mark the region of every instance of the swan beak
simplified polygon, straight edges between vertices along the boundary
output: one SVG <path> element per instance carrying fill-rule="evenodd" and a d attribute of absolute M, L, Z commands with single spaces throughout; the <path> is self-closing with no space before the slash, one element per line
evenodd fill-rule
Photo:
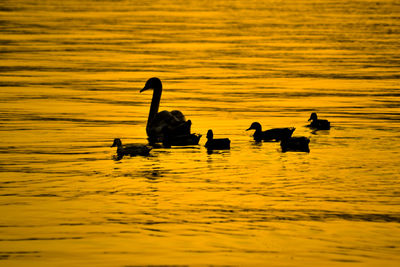
<path fill-rule="evenodd" d="M 313 120 L 312 119 L 311 116 L 308 120 L 309 121 Z"/>
<path fill-rule="evenodd" d="M 147 83 L 146 84 L 143 89 L 140 90 L 140 93 L 147 90 L 152 89 L 152 86 L 148 86 Z"/>
<path fill-rule="evenodd" d="M 247 129 L 245 130 L 248 131 L 252 129 L 251 127 Z"/>

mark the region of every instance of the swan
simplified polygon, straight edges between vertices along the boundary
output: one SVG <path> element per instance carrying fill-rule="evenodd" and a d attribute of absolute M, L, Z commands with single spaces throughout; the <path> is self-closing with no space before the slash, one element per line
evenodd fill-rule
<path fill-rule="evenodd" d="M 117 147 L 117 151 L 118 159 L 121 159 L 124 155 L 135 156 L 139 155 L 142 156 L 148 156 L 150 151 L 151 151 L 151 148 L 146 145 L 140 144 L 130 144 L 122 145 L 122 141 L 118 138 L 115 138 L 113 143 L 111 147 Z"/>
<path fill-rule="evenodd" d="M 165 132 L 168 131 L 171 139 L 175 139 L 179 137 L 191 135 L 191 126 L 192 122 L 186 119 L 182 112 L 178 110 L 168 111 L 164 111 L 158 112 L 159 107 L 161 98 L 162 90 L 162 84 L 159 78 L 155 77 L 148 79 L 143 89 L 140 90 L 140 92 L 147 91 L 145 90 L 153 89 L 153 95 L 146 127 L 146 132 L 148 136 L 149 143 L 152 144 L 163 142 Z"/>
<path fill-rule="evenodd" d="M 306 152 L 310 152 L 309 146 L 310 140 L 309 138 L 305 137 L 287 137 L 289 138 L 284 138 L 282 139 L 280 145 L 283 153 L 284 152 L 291 151 Z"/>
<path fill-rule="evenodd" d="M 269 130 L 263 131 L 262 132 L 262 127 L 260 123 L 256 122 L 253 122 L 250 127 L 246 131 L 254 129 L 255 131 L 253 136 L 255 141 L 257 142 L 261 142 L 262 140 L 267 141 L 273 141 L 271 140 L 279 141 L 283 139 L 284 138 L 290 138 L 293 133 L 295 129 L 294 127 L 286 128 L 274 128 Z"/>
<path fill-rule="evenodd" d="M 310 117 L 308 121 L 312 121 L 311 122 L 308 126 L 308 127 L 321 130 L 329 130 L 330 128 L 330 123 L 328 120 L 324 120 L 318 119 L 317 113 L 313 112 Z"/>
<path fill-rule="evenodd" d="M 205 147 L 209 150 L 219 150 L 230 149 L 230 145 L 231 141 L 227 138 L 214 139 L 213 136 L 213 132 L 210 128 L 207 133 L 207 139 L 208 139 L 205 145 Z"/>

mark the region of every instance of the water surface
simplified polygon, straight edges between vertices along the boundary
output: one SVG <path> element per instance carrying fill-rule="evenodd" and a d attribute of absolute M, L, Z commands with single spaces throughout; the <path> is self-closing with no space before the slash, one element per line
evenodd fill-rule
<path fill-rule="evenodd" d="M 394 0 L 376 1 L 313 0 L 227 1 L 42 1 L 17 0 L 0 2 L 0 86 L 0 184 L 0 264 L 7 266 L 72 266 L 193 265 L 261 265 L 282 266 L 317 265 L 398 266 L 400 259 L 400 198 L 398 161 L 400 149 L 400 56 L 400 4 Z M 109 147 L 116 136 L 126 142 L 146 143 L 145 127 L 151 98 L 151 92 L 139 93 L 147 78 L 158 76 L 165 84 L 160 109 L 181 111 L 193 122 L 192 130 L 203 135 L 199 146 L 153 150 L 150 157 L 136 157 L 113 160 L 114 150 Z M 254 120 L 260 122 L 265 129 L 275 127 L 296 127 L 295 135 L 311 137 L 310 153 L 282 153 L 278 143 L 268 142 L 256 145 L 247 129 Z M 212 128 L 216 137 L 230 137 L 232 149 L 208 154 L 204 147 L 206 131 Z M 304 126 L 313 111 L 332 122 L 332 130 L 314 132 Z"/>

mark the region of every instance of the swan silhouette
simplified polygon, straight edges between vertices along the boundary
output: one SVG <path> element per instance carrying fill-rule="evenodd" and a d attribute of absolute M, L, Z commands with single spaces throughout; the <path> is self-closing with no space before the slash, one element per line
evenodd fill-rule
<path fill-rule="evenodd" d="M 207 133 L 207 137 L 208 141 L 206 142 L 205 147 L 209 150 L 225 150 L 230 149 L 230 145 L 231 141 L 227 138 L 223 138 L 215 139 L 213 137 L 213 132 L 210 128 Z"/>
<path fill-rule="evenodd" d="M 144 156 L 148 156 L 150 151 L 151 151 L 151 148 L 146 145 L 140 144 L 130 144 L 122 145 L 122 141 L 118 138 L 115 138 L 113 143 L 111 147 L 117 147 L 117 151 L 118 159 L 122 159 L 122 157 L 126 155 L 133 156 L 139 156 L 137 155 Z"/>
<path fill-rule="evenodd" d="M 311 122 L 308 126 L 308 127 L 320 130 L 329 130 L 330 128 L 330 123 L 328 120 L 324 120 L 318 119 L 318 117 L 316 113 L 312 113 L 308 121 L 312 121 Z"/>
<path fill-rule="evenodd" d="M 288 128 L 275 128 L 264 131 L 262 131 L 262 127 L 260 123 L 256 122 L 253 122 L 250 127 L 246 131 L 254 129 L 255 131 L 253 137 L 256 142 L 261 142 L 262 140 L 267 141 L 274 141 L 272 140 L 278 141 L 282 140 L 284 138 L 290 138 L 293 133 L 295 129 L 294 127 Z"/>
<path fill-rule="evenodd" d="M 158 112 L 159 107 L 162 93 L 162 84 L 159 78 L 155 77 L 148 79 L 143 89 L 140 90 L 140 92 L 147 91 L 145 90 L 153 89 L 153 95 L 152 99 L 146 128 L 146 132 L 148 136 L 149 143 L 152 144 L 164 142 L 165 137 L 165 133 L 168 132 L 169 138 L 169 143 L 176 139 L 181 139 L 180 145 L 185 145 L 185 138 L 192 142 L 188 142 L 187 145 L 193 145 L 193 141 L 194 139 L 195 142 L 196 138 L 189 138 L 193 135 L 190 133 L 192 121 L 186 119 L 182 112 L 178 110 L 168 111 L 164 111 Z"/>

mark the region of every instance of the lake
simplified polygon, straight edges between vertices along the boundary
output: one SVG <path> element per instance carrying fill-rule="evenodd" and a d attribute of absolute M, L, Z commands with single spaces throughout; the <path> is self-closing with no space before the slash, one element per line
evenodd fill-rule
<path fill-rule="evenodd" d="M 147 266 L 151 265 L 280 266 L 398 266 L 400 262 L 400 54 L 400 2 L 393 0 L 374 1 L 366 0 L 239 0 L 189 1 L 68 0 L 64 1 L 0 0 L 0 139 L 0 265 L 7 266 Z M 150 91 L 139 93 L 149 77 L 159 77 L 164 84 L 160 110 L 181 110 L 192 123 L 192 132 L 203 135 L 198 146 L 155 148 L 148 155 L 115 160 L 116 149 L 110 147 L 114 138 L 121 138 L 123 143 L 147 143 L 146 124 L 152 95 Z M 248 129 L 252 122 L 260 122 L 264 129 L 279 127 L 296 127 L 294 135 L 310 137 L 310 152 L 282 152 L 278 142 L 256 143 Z M 231 138 L 231 150 L 207 152 L 205 146 L 207 129 L 213 129 L 215 138 Z M 314 131 L 306 126 L 312 111 L 331 122 L 331 130 Z"/>

